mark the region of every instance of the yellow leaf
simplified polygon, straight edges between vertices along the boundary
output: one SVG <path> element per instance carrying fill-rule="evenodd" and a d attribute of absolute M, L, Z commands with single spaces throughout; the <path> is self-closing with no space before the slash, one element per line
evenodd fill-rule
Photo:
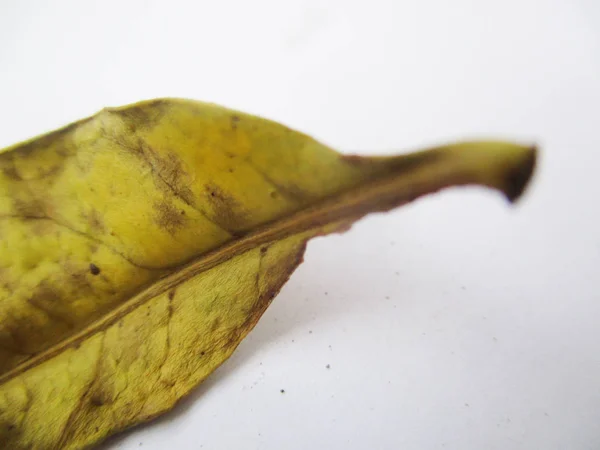
<path fill-rule="evenodd" d="M 473 183 L 501 190 L 511 202 L 520 196 L 534 169 L 536 149 L 507 142 L 464 142 L 399 156 L 383 157 L 343 156 L 311 138 L 275 123 L 214 105 L 185 100 L 160 99 L 102 111 L 96 115 L 0 152 L 0 443 L 7 449 L 65 449 L 87 447 L 118 431 L 150 419 L 168 410 L 226 359 L 255 324 L 301 260 L 308 238 L 342 230 L 369 212 L 385 211 L 446 187 Z"/>

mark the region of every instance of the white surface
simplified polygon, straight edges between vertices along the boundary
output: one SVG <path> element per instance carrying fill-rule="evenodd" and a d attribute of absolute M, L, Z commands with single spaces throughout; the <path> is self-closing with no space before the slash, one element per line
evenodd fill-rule
<path fill-rule="evenodd" d="M 0 146 L 5 146 L 108 107 L 159 96 L 180 96 L 212 101 L 284 122 L 347 152 L 383 153 L 461 138 L 488 136 L 537 141 L 542 151 L 538 173 L 529 192 L 517 208 L 509 208 L 499 195 L 478 189 L 449 190 L 389 214 L 368 217 L 346 234 L 311 241 L 305 260 L 252 333 L 228 362 L 173 412 L 150 424 L 110 440 L 103 449 L 454 449 L 600 449 L 600 293 L 597 275 L 600 264 L 599 201 L 600 131 L 600 4 L 595 0 L 473 0 L 307 1 L 187 2 L 55 2 L 4 0 L 0 6 Z"/>

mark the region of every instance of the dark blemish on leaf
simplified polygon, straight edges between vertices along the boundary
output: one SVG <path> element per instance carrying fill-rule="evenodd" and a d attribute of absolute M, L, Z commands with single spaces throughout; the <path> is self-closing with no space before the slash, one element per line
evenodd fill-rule
<path fill-rule="evenodd" d="M 268 247 L 264 246 L 265 247 L 261 247 L 260 251 L 262 255 L 263 254 L 267 253 L 268 249 Z"/>
<path fill-rule="evenodd" d="M 247 212 L 236 198 L 223 190 L 215 184 L 209 184 L 205 186 L 207 196 L 206 197 L 209 201 L 212 208 L 212 219 L 225 229 L 234 232 L 239 230 L 244 227 L 247 220 Z"/>
<path fill-rule="evenodd" d="M 73 323 L 69 320 L 69 316 L 61 312 L 61 309 L 57 309 L 57 305 L 60 305 L 62 298 L 47 280 L 42 280 L 27 299 L 28 303 L 34 307 L 44 312 L 48 317 L 54 321 L 59 322 L 65 325 L 69 328 L 73 328 Z"/>
<path fill-rule="evenodd" d="M 101 406 L 105 403 L 103 399 L 97 396 L 92 396 L 90 400 L 90 403 L 95 406 Z"/>
<path fill-rule="evenodd" d="M 90 227 L 92 231 L 97 233 L 104 232 L 105 228 L 104 223 L 102 217 L 96 209 L 92 209 L 86 217 Z"/>
<path fill-rule="evenodd" d="M 193 205 L 194 200 L 194 196 L 190 186 L 190 177 L 184 168 L 181 159 L 173 152 L 164 152 L 161 154 L 140 138 L 134 143 L 123 142 L 117 143 L 120 147 L 130 152 L 141 159 L 149 167 L 154 178 L 155 185 L 160 189 L 169 195 L 175 195 L 189 205 Z"/>
<path fill-rule="evenodd" d="M 200 356 L 203 356 L 201 357 L 205 356 L 206 352 L 205 351 L 201 351 L 200 354 Z"/>
<path fill-rule="evenodd" d="M 236 115 L 232 115 L 230 121 L 231 119 L 231 128 L 234 130 L 236 130 L 239 122 L 240 122 L 240 117 Z"/>
<path fill-rule="evenodd" d="M 173 300 L 175 296 L 175 290 L 170 290 L 168 294 L 168 298 L 169 300 Z"/>
<path fill-rule="evenodd" d="M 169 203 L 166 202 L 154 203 L 155 218 L 154 218 L 157 225 L 161 228 L 165 229 L 169 234 L 173 235 L 179 229 L 185 225 L 186 217 L 181 215 L 179 210 Z"/>
<path fill-rule="evenodd" d="M 212 332 L 216 331 L 218 327 L 219 327 L 221 322 L 221 318 L 220 317 L 216 317 L 213 321 L 210 331 Z"/>
<path fill-rule="evenodd" d="M 146 130 L 154 126 L 166 113 L 168 109 L 168 102 L 161 99 L 157 99 L 141 105 L 119 109 L 106 108 L 106 110 L 121 117 L 126 124 L 130 132 L 135 132 L 137 129 Z"/>
<path fill-rule="evenodd" d="M 93 263 L 90 263 L 89 268 L 91 274 L 95 276 L 100 274 L 101 271 L 100 268 Z"/>
<path fill-rule="evenodd" d="M 234 169 L 232 168 L 230 168 L 228 169 L 229 173 L 233 173 L 234 171 Z"/>
<path fill-rule="evenodd" d="M 181 215 L 185 215 L 186 214 L 184 210 L 181 210 L 180 213 Z"/>
<path fill-rule="evenodd" d="M 45 212 L 46 208 L 44 203 L 40 200 L 36 200 L 24 201 L 14 197 L 13 202 L 13 206 L 17 215 L 26 217 L 37 218 L 45 218 L 46 216 Z"/>
<path fill-rule="evenodd" d="M 341 156 L 342 161 L 343 161 L 353 166 L 363 166 L 368 164 L 372 164 L 372 160 L 371 160 L 367 157 L 356 155 L 345 155 Z"/>
<path fill-rule="evenodd" d="M 536 165 L 537 149 L 534 145 L 527 155 L 525 160 L 511 171 L 507 176 L 505 182 L 505 194 L 510 202 L 515 202 L 523 193 L 532 175 Z"/>
<path fill-rule="evenodd" d="M 123 320 L 120 320 L 118 323 L 118 327 L 121 328 L 123 327 Z"/>
<path fill-rule="evenodd" d="M 7 426 L 7 430 L 9 431 L 13 430 L 16 426 L 14 424 L 10 424 Z"/>
<path fill-rule="evenodd" d="M 271 191 L 270 193 L 270 197 L 274 199 L 278 198 L 278 194 L 277 191 Z"/>
<path fill-rule="evenodd" d="M 2 168 L 2 171 L 5 176 L 10 179 L 17 181 L 21 181 L 23 179 L 22 178 L 17 171 L 13 163 L 12 165 L 7 166 Z"/>

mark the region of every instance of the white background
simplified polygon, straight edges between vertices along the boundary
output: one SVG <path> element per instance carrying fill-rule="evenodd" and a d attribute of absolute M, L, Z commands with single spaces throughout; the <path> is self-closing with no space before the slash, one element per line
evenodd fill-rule
<path fill-rule="evenodd" d="M 175 96 L 211 101 L 283 122 L 346 152 L 383 153 L 408 150 L 460 138 L 499 137 L 539 143 L 542 152 L 538 172 L 524 200 L 513 208 L 489 190 L 466 188 L 447 191 L 388 214 L 369 216 L 345 234 L 312 240 L 301 266 L 236 354 L 172 412 L 150 424 L 109 440 L 102 449 L 453 449 L 600 449 L 600 200 L 600 2 L 596 0 L 469 0 L 267 1 L 38 1 L 0 0 L 0 146 L 8 145 L 75 120 L 101 109 L 152 97 Z"/>

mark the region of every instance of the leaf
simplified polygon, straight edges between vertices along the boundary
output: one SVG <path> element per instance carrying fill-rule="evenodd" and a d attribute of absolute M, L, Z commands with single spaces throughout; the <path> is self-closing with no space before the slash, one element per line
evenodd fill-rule
<path fill-rule="evenodd" d="M 307 240 L 315 236 L 343 230 L 369 212 L 385 211 L 449 186 L 477 184 L 501 190 L 511 202 L 520 196 L 533 171 L 536 149 L 506 142 L 464 142 L 405 155 L 383 157 L 344 156 L 306 136 L 275 123 L 213 105 L 184 100 L 160 99 L 108 110 L 0 152 L 0 441 L 5 448 L 66 449 L 92 445 L 116 432 L 155 417 L 170 408 L 228 358 L 255 324 L 301 260 Z"/>

